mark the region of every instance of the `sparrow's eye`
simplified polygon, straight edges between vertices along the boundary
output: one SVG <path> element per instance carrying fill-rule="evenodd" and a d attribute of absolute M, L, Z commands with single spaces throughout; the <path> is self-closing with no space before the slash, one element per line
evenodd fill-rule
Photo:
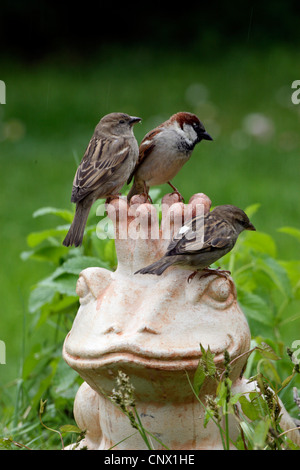
<path fill-rule="evenodd" d="M 122 119 L 119 121 L 120 124 L 124 124 L 125 122 L 126 121 Z"/>
<path fill-rule="evenodd" d="M 247 223 L 245 220 L 240 219 L 239 218 L 238 223 L 244 227 L 248 224 Z"/>

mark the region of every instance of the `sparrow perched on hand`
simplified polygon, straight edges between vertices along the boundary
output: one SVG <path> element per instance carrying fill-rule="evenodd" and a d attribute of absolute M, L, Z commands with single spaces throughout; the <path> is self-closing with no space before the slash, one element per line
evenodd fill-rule
<path fill-rule="evenodd" d="M 206 132 L 203 125 L 196 115 L 186 112 L 180 112 L 170 117 L 170 119 L 161 124 L 153 130 L 146 134 L 141 143 L 139 149 L 139 157 L 137 165 L 128 179 L 127 184 L 129 184 L 134 176 L 133 185 L 127 197 L 129 201 L 134 194 L 146 193 L 148 197 L 149 188 L 152 186 L 168 183 L 172 188 L 176 192 L 181 196 L 177 190 L 171 183 L 171 181 L 179 171 L 184 164 L 188 161 L 196 144 L 203 140 L 213 140 L 210 135 Z"/>
<path fill-rule="evenodd" d="M 74 178 L 71 198 L 71 202 L 76 203 L 76 209 L 75 216 L 67 235 L 62 244 L 68 246 L 72 245 L 79 246 L 82 242 L 85 226 L 92 204 L 98 199 L 103 198 L 107 198 L 118 193 L 121 189 L 136 165 L 138 158 L 138 144 L 133 133 L 133 125 L 142 119 L 138 117 L 133 117 L 123 113 L 110 113 L 102 118 L 97 125 Z"/>
<path fill-rule="evenodd" d="M 215 262 L 227 253 L 232 250 L 240 233 L 244 230 L 256 230 L 243 210 L 231 205 L 222 205 L 217 207 L 205 216 L 199 216 L 192 219 L 180 229 L 178 233 L 169 244 L 166 254 L 158 261 L 136 272 L 135 274 L 153 274 L 160 275 L 169 267 L 173 265 L 177 265 L 184 269 L 193 269 L 194 271 L 188 278 L 189 281 L 198 271 L 206 271 L 206 275 L 211 273 L 221 275 L 224 271 L 209 269 L 209 265 Z"/>

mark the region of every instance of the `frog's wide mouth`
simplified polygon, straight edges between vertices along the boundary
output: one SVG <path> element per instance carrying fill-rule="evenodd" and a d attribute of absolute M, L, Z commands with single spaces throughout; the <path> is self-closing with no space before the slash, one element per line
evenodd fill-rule
<path fill-rule="evenodd" d="M 200 344 L 198 349 L 191 349 L 183 351 L 179 351 L 171 350 L 150 352 L 138 346 L 127 344 L 121 344 L 110 347 L 107 351 L 96 354 L 91 354 L 77 355 L 72 352 L 68 351 L 67 343 L 68 335 L 63 348 L 63 356 L 66 362 L 73 368 L 77 370 L 88 369 L 96 369 L 109 366 L 115 364 L 130 364 L 141 367 L 165 370 L 196 370 L 201 356 Z M 221 348 L 215 349 L 211 348 L 212 353 L 215 354 L 214 359 L 215 364 L 219 365 L 223 364 L 224 358 L 224 351 L 227 350 L 231 358 L 233 358 L 240 354 L 243 344 L 235 345 L 232 336 L 228 334 L 226 343 Z"/>

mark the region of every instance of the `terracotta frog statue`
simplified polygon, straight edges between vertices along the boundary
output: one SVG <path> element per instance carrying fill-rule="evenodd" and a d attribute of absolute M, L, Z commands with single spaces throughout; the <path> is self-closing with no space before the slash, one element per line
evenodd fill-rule
<path fill-rule="evenodd" d="M 116 271 L 112 272 L 103 268 L 88 268 L 81 273 L 77 285 L 77 292 L 80 298 L 80 307 L 71 330 L 64 341 L 63 358 L 85 381 L 77 393 L 74 406 L 74 413 L 77 425 L 87 433 L 81 444 L 89 449 L 146 449 L 145 443 L 141 437 L 131 426 L 129 419 L 110 399 L 119 371 L 127 374 L 134 388 L 135 405 L 144 426 L 157 440 L 152 440 L 155 449 L 163 449 L 161 442 L 170 449 L 223 449 L 218 427 L 211 421 L 203 427 L 204 411 L 194 394 L 188 379 L 192 382 L 201 354 L 200 343 L 204 349 L 211 348 L 217 368 L 222 370 L 225 350 L 229 353 L 231 360 L 238 358 L 232 367 L 233 393 L 248 393 L 255 387 L 255 383 L 249 383 L 241 376 L 248 356 L 242 354 L 249 350 L 251 337 L 247 321 L 237 301 L 235 286 L 230 276 L 220 276 L 216 273 L 206 276 L 196 275 L 188 283 L 189 272 L 176 266 L 168 268 L 161 276 L 133 274 L 138 270 L 162 257 L 172 237 L 182 223 L 185 211 L 188 217 L 194 216 L 199 208 L 205 213 L 210 210 L 211 203 L 208 197 L 201 193 L 194 195 L 186 206 L 178 200 L 178 194 L 166 195 L 162 201 L 161 221 L 156 207 L 146 202 L 142 196 L 134 196 L 129 205 L 126 199 L 113 199 L 107 208 L 108 216 L 113 222 L 118 264 Z M 206 380 L 201 390 L 200 399 L 204 402 L 206 394 L 215 394 L 215 385 L 214 381 Z M 230 419 L 230 436 L 233 442 L 239 432 L 236 421 Z M 283 408 L 282 422 L 288 428 L 293 428 L 293 422 Z M 298 434 L 294 433 L 294 439 L 300 441 Z"/>

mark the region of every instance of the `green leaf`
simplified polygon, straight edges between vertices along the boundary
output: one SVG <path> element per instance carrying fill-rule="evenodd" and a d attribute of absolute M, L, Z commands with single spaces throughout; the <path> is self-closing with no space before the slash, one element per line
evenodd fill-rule
<path fill-rule="evenodd" d="M 65 294 L 72 297 L 76 296 L 76 285 L 78 278 L 78 277 L 72 274 L 65 273 L 52 280 L 50 278 L 46 279 L 39 284 L 43 286 L 50 288 L 48 289 L 53 288 L 54 292 L 58 292 L 61 294 Z"/>
<path fill-rule="evenodd" d="M 62 258 L 68 254 L 68 248 L 63 246 L 49 246 L 41 248 L 34 250 L 21 253 L 21 259 L 24 261 L 28 259 L 31 259 L 44 262 L 48 262 L 56 265 L 60 262 Z"/>
<path fill-rule="evenodd" d="M 279 263 L 285 270 L 293 286 L 293 287 L 300 288 L 300 282 L 299 284 L 300 276 L 300 261 L 298 260 L 295 260 L 291 261 L 279 261 Z"/>
<path fill-rule="evenodd" d="M 298 229 L 294 227 L 285 226 L 278 229 L 278 232 L 284 233 L 289 235 L 295 238 L 299 241 L 300 241 L 300 229 Z"/>
<path fill-rule="evenodd" d="M 284 380 L 282 383 L 282 388 L 284 388 L 291 382 L 295 375 L 296 374 L 292 374 L 285 379 Z"/>
<path fill-rule="evenodd" d="M 261 205 L 260 203 L 256 203 L 249 206 L 245 209 L 245 212 L 249 218 L 250 219 L 259 209 Z"/>
<path fill-rule="evenodd" d="M 51 386 L 53 379 L 54 376 L 56 371 L 57 365 L 60 359 L 59 357 L 58 357 L 50 361 L 49 367 L 50 371 L 42 381 L 41 379 L 38 383 L 38 388 L 35 394 L 32 399 L 31 403 L 33 408 L 37 406 L 38 403 L 42 401 L 41 398 L 49 387 Z"/>
<path fill-rule="evenodd" d="M 262 355 L 266 358 L 273 360 L 279 360 L 280 358 L 274 351 L 268 343 L 262 342 L 260 346 L 259 345 L 259 349 Z"/>
<path fill-rule="evenodd" d="M 276 257 L 277 252 L 277 248 L 275 242 L 272 237 L 268 234 L 261 232 L 255 231 L 257 232 L 247 232 L 247 236 L 244 237 L 243 243 L 244 247 L 248 247 L 254 250 L 254 251 L 269 255 L 271 257 Z"/>
<path fill-rule="evenodd" d="M 55 237 L 59 236 L 60 237 L 66 234 L 67 228 L 65 227 L 58 227 L 54 229 L 42 230 L 44 231 L 34 232 L 30 233 L 27 237 L 27 243 L 30 248 L 34 247 L 40 244 L 51 237 Z"/>
<path fill-rule="evenodd" d="M 271 424 L 271 423 L 270 419 L 266 419 L 264 420 L 260 420 L 256 425 L 254 428 L 253 439 L 254 445 L 256 449 L 263 449 L 266 445 L 266 438 L 270 428 Z"/>
<path fill-rule="evenodd" d="M 267 274 L 284 296 L 292 297 L 292 290 L 290 281 L 286 271 L 283 266 L 280 265 L 274 258 L 268 257 L 260 258 L 256 259 L 255 269 L 260 270 Z"/>
<path fill-rule="evenodd" d="M 212 377 L 214 377 L 216 370 L 216 366 L 214 362 L 214 358 L 215 354 L 212 353 L 209 346 L 208 347 L 206 351 L 202 345 L 201 343 L 200 346 L 200 347 L 202 355 L 202 361 L 204 362 L 206 370 L 206 374 Z"/>
<path fill-rule="evenodd" d="M 32 214 L 34 218 L 42 216 L 51 214 L 59 217 L 65 220 L 70 223 L 71 223 L 74 217 L 74 213 L 68 210 L 50 207 L 45 207 L 39 209 Z"/>
<path fill-rule="evenodd" d="M 245 421 L 241 421 L 243 422 L 240 422 L 240 426 L 242 429 L 245 435 L 249 442 L 249 443 L 253 445 L 253 436 L 254 430 L 253 432 L 253 427 L 252 423 L 249 423 Z"/>
<path fill-rule="evenodd" d="M 44 304 L 51 302 L 55 294 L 55 290 L 53 286 L 42 285 L 38 285 L 30 294 L 28 304 L 28 308 L 30 313 L 33 313 L 40 309 Z"/>
<path fill-rule="evenodd" d="M 268 305 L 263 298 L 253 293 L 247 291 L 239 287 L 237 289 L 237 294 L 238 301 L 242 309 L 247 316 L 252 319 L 264 324 L 268 326 L 272 326 L 273 322 L 272 313 Z"/>
<path fill-rule="evenodd" d="M 232 405 L 234 405 L 239 402 L 239 400 L 242 395 L 242 393 L 237 393 L 233 395 L 232 395 L 230 399 L 231 406 Z"/>
<path fill-rule="evenodd" d="M 67 424 L 65 425 L 60 426 L 59 430 L 63 433 L 72 433 L 81 434 L 82 432 L 82 430 L 76 426 L 74 425 Z"/>
<path fill-rule="evenodd" d="M 4 449 L 6 450 L 11 449 L 14 444 L 12 437 L 7 437 L 9 438 L 3 437 L 5 438 L 0 438 L 0 449 Z"/>
<path fill-rule="evenodd" d="M 216 392 L 218 397 L 218 404 L 223 407 L 223 413 L 226 413 L 226 408 L 228 401 L 230 397 L 232 382 L 229 378 L 226 378 L 226 379 L 219 382 Z"/>
<path fill-rule="evenodd" d="M 251 420 L 252 421 L 256 421 L 254 420 L 259 419 L 260 415 L 259 411 L 255 405 L 255 403 L 250 401 L 244 396 L 243 395 L 239 398 L 239 402 L 241 406 L 243 412 L 245 416 Z"/>
<path fill-rule="evenodd" d="M 193 382 L 193 387 L 195 391 L 196 394 L 198 395 L 200 391 L 206 377 L 206 374 L 204 370 L 202 359 L 200 359 L 196 371 L 194 375 Z"/>
<path fill-rule="evenodd" d="M 264 377 L 268 377 L 271 381 L 273 381 L 278 384 L 281 385 L 281 380 L 277 371 L 274 365 L 271 361 L 266 359 L 262 359 L 258 364 L 257 369 L 260 373 L 262 368 L 263 368 L 263 373 Z"/>
<path fill-rule="evenodd" d="M 42 414 L 44 413 L 45 407 L 47 400 L 47 399 L 43 401 L 41 398 L 40 401 L 39 413 Z"/>
<path fill-rule="evenodd" d="M 66 273 L 79 275 L 81 271 L 82 271 L 87 268 L 92 267 L 103 267 L 108 268 L 108 264 L 98 258 L 86 256 L 77 256 L 72 258 L 71 258 L 64 262 L 60 269 Z"/>

